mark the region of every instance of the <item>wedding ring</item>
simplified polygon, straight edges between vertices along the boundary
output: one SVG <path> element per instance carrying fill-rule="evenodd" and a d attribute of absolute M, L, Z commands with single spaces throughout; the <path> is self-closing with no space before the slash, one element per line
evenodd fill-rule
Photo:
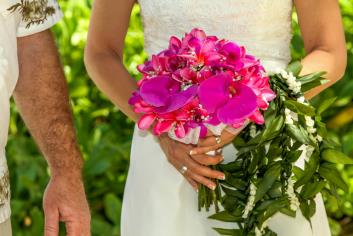
<path fill-rule="evenodd" d="M 222 137 L 219 136 L 215 137 L 216 143 L 216 144 L 220 144 L 221 142 L 221 138 Z"/>
<path fill-rule="evenodd" d="M 187 172 L 188 168 L 187 166 L 182 166 L 179 170 L 182 175 L 183 175 Z"/>

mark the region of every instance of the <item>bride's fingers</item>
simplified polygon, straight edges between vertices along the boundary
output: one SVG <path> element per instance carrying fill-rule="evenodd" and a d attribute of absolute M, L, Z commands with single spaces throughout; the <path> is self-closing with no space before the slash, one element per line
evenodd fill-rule
<path fill-rule="evenodd" d="M 189 169 L 188 171 L 187 169 L 185 173 L 181 173 L 181 171 L 180 171 L 184 165 L 179 162 L 175 159 L 173 158 L 169 158 L 171 159 L 168 159 L 170 163 L 171 164 L 177 169 L 179 173 L 185 177 L 185 178 L 189 183 L 195 191 L 198 191 L 198 183 L 190 177 L 188 176 L 187 176 Z"/>
<path fill-rule="evenodd" d="M 223 145 L 228 143 L 233 140 L 236 136 L 236 135 L 229 132 L 225 130 L 225 131 L 222 132 L 221 136 L 214 136 L 216 135 L 209 136 L 199 140 L 198 144 L 197 145 L 198 147 L 213 146 L 223 144 Z"/>
<path fill-rule="evenodd" d="M 222 147 L 223 149 L 224 143 L 223 145 L 219 144 L 220 145 L 207 146 L 203 147 L 199 147 L 193 148 L 190 152 L 190 156 L 192 156 L 204 154 L 215 151 L 217 153 Z"/>
<path fill-rule="evenodd" d="M 216 165 L 223 161 L 224 159 L 225 158 L 221 155 L 209 155 L 203 154 L 201 155 L 192 155 L 191 158 L 200 164 L 203 165 L 209 166 L 210 165 Z"/>
<path fill-rule="evenodd" d="M 201 175 L 199 175 L 191 171 L 189 173 L 188 171 L 186 175 L 191 178 L 195 181 L 213 190 L 216 188 L 216 184 L 214 182 L 207 178 Z"/>
<path fill-rule="evenodd" d="M 191 158 L 189 157 L 184 161 L 186 161 L 185 164 L 188 168 L 190 172 L 194 173 L 201 176 L 212 179 L 217 179 L 224 180 L 225 178 L 225 174 L 221 172 L 199 164 Z"/>
<path fill-rule="evenodd" d="M 214 189 L 216 185 L 215 184 L 215 183 L 208 179 L 193 172 L 194 169 L 189 168 L 187 165 L 188 164 L 182 164 L 181 162 L 174 158 L 171 158 L 167 160 L 180 172 L 183 166 L 187 167 L 187 169 L 185 173 L 181 173 L 186 179 L 189 183 L 195 190 L 196 191 L 198 191 L 198 183 L 203 184 L 208 187 L 212 189 Z M 189 157 L 188 157 L 189 159 L 191 158 Z"/>

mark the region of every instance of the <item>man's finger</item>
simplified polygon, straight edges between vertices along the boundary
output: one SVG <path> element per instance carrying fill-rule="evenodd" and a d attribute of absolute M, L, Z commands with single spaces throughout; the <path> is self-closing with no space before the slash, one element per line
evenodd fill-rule
<path fill-rule="evenodd" d="M 65 223 L 67 236 L 87 236 L 87 234 L 84 234 L 83 230 L 82 229 L 82 223 L 80 223 L 79 219 L 76 219 L 76 221 L 66 221 Z"/>
<path fill-rule="evenodd" d="M 59 213 L 57 209 L 50 209 L 46 210 L 45 211 L 45 236 L 58 236 L 59 230 Z"/>

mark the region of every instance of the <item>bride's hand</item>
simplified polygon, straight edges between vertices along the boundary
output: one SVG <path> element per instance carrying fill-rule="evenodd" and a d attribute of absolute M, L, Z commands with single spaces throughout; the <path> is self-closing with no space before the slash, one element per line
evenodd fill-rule
<path fill-rule="evenodd" d="M 214 151 L 216 154 L 221 153 L 222 148 L 226 145 L 232 142 L 236 137 L 242 130 L 242 128 L 241 128 L 234 130 L 234 132 L 231 132 L 226 129 L 223 130 L 220 136 L 216 136 L 212 134 L 208 135 L 205 139 L 200 139 L 196 147 L 193 148 L 190 153 L 191 156 L 205 154 Z"/>
<path fill-rule="evenodd" d="M 198 188 L 198 184 L 202 184 L 214 190 L 217 185 L 209 179 L 217 179 L 224 180 L 225 178 L 224 173 L 217 171 L 206 166 L 211 165 L 215 165 L 223 161 L 223 157 L 220 153 L 214 156 L 205 154 L 194 155 L 190 156 L 190 151 L 194 146 L 181 143 L 173 140 L 166 135 L 159 136 L 159 142 L 162 149 L 166 155 L 168 160 L 178 171 L 182 173 L 187 180 L 197 192 Z"/>

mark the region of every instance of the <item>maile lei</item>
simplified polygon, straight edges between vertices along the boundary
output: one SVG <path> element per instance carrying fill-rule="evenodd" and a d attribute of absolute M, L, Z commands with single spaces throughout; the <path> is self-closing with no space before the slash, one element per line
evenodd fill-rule
<path fill-rule="evenodd" d="M 138 67 L 143 77 L 138 83 L 138 89 L 134 92 L 129 101 L 136 113 L 142 114 L 138 124 L 138 128 L 146 130 L 152 127 L 155 135 L 167 133 L 172 137 L 176 136 L 181 141 L 198 129 L 200 139 L 206 135 L 208 127 L 226 126 L 236 128 L 243 127 L 247 122 L 251 122 L 233 142 L 238 151 L 232 162 L 212 167 L 226 173 L 226 181 L 217 181 L 217 187 L 213 191 L 201 185 L 199 193 L 199 209 L 208 209 L 214 204 L 217 213 L 209 218 L 236 224 L 233 229 L 214 229 L 222 235 L 244 236 L 276 235 L 267 225 L 268 220 L 278 212 L 294 217 L 300 211 L 309 222 L 315 211 L 315 203 L 314 199 L 319 192 L 325 189 L 334 193 L 336 188 L 347 189 L 336 168 L 335 163 L 353 164 L 353 160 L 338 151 L 336 144 L 327 137 L 325 126 L 319 115 L 333 103 L 334 99 L 323 101 L 318 108 L 313 107 L 302 95 L 307 91 L 322 84 L 324 80 L 321 72 L 300 76 L 301 63 L 293 63 L 285 70 L 280 70 L 268 77 L 261 62 L 253 56 L 247 53 L 246 48 L 226 39 L 220 39 L 216 36 L 207 35 L 203 30 L 195 28 L 181 39 L 175 36 L 170 37 L 169 46 Z"/>
<path fill-rule="evenodd" d="M 270 76 L 270 86 L 277 96 L 270 104 L 269 109 L 264 112 L 266 124 L 262 126 L 251 124 L 235 139 L 234 144 L 238 151 L 235 160 L 229 163 L 214 167 L 226 172 L 226 180 L 218 182 L 218 186 L 214 192 L 202 187 L 199 196 L 199 207 L 208 209 L 214 203 L 218 212 L 209 218 L 226 222 L 233 222 L 236 226 L 232 229 L 214 228 L 221 235 L 245 236 L 252 235 L 258 236 L 263 235 L 270 236 L 277 234 L 268 227 L 267 223 L 275 213 L 281 213 L 294 218 L 299 212 L 309 221 L 316 211 L 315 198 L 317 194 L 324 190 L 334 195 L 337 188 L 347 191 L 347 186 L 336 168 L 336 164 L 353 164 L 353 160 L 339 151 L 336 143 L 328 138 L 325 126 L 321 119 L 321 113 L 327 109 L 334 101 L 334 99 L 323 100 L 319 106 L 315 108 L 304 98 L 303 93 L 325 82 L 322 77 L 323 73 L 314 73 L 299 77 L 302 65 L 298 62 L 294 62 L 285 70 L 279 70 L 274 74 Z M 219 202 L 223 206 L 221 211 L 218 206 Z"/>

